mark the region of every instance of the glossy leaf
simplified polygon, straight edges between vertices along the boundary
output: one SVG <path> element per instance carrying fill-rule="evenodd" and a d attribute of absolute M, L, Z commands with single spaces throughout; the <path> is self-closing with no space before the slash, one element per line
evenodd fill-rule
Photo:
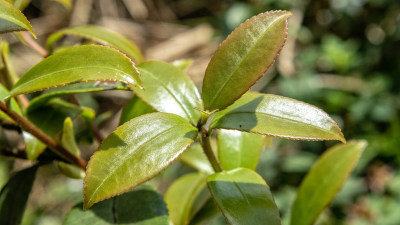
<path fill-rule="evenodd" d="M 242 132 L 234 130 L 225 130 L 223 129 L 218 131 L 217 135 L 218 145 L 218 155 L 219 161 L 221 165 L 224 170 L 230 170 L 242 167 L 243 168 L 248 168 L 254 170 L 256 169 L 263 145 L 264 136 L 257 134 Z"/>
<path fill-rule="evenodd" d="M 66 216 L 66 218 L 63 224 L 66 225 L 73 225 L 80 224 L 84 225 L 88 224 L 105 225 L 117 224 L 126 225 L 168 225 L 168 211 L 161 195 L 153 188 L 147 185 L 143 185 L 131 191 L 124 194 L 101 202 L 95 205 L 87 211 L 83 211 L 83 203 L 79 204 L 73 208 Z"/>
<path fill-rule="evenodd" d="M 180 157 L 180 161 L 198 171 L 203 172 L 210 174 L 214 173 L 214 171 L 203 150 L 200 144 L 196 142 L 196 143 L 192 144 L 188 150 L 183 153 Z"/>
<path fill-rule="evenodd" d="M 127 103 L 124 108 L 121 115 L 120 120 L 120 124 L 122 124 L 132 119 L 137 117 L 148 113 L 155 112 L 155 110 L 145 102 L 135 95 L 127 102 Z"/>
<path fill-rule="evenodd" d="M 23 14 L 13 5 L 6 1 L 2 0 L 0 2 L 0 33 L 16 31 L 29 31 L 36 39 L 36 37 L 32 28 L 32 27 L 29 22 Z"/>
<path fill-rule="evenodd" d="M 61 86 L 56 88 L 53 88 L 46 90 L 40 95 L 32 100 L 28 106 L 29 110 L 33 110 L 37 108 L 51 99 L 65 95 L 72 94 L 86 93 L 93 92 L 112 90 L 116 90 L 123 89 L 125 88 L 120 84 L 119 83 L 111 85 L 103 85 L 99 84 L 96 82 L 89 82 L 85 83 L 78 83 L 65 86 Z"/>
<path fill-rule="evenodd" d="M 53 137 L 63 129 L 64 120 L 68 117 L 74 118 L 79 115 L 85 110 L 73 104 L 67 102 L 60 99 L 52 99 L 52 100 L 43 105 L 39 108 L 34 110 L 27 110 L 27 118 L 35 125 L 49 136 Z"/>
<path fill-rule="evenodd" d="M 307 140 L 338 140 L 346 142 L 340 129 L 334 120 L 327 114 L 323 111 L 311 105 L 292 99 L 275 95 L 254 93 L 247 93 L 232 105 L 226 109 L 217 113 L 212 120 L 210 127 L 213 129 L 217 128 L 232 129 L 262 134 L 284 138 Z"/>
<path fill-rule="evenodd" d="M 125 123 L 114 131 L 111 135 L 106 138 L 100 146 L 98 151 L 92 156 L 87 167 L 84 190 L 84 201 L 86 209 L 90 207 L 95 203 L 107 198 L 123 193 L 141 184 L 155 176 L 167 167 L 185 151 L 197 136 L 197 129 L 190 124 L 187 120 L 174 114 L 162 113 L 151 113 L 136 118 Z"/>
<path fill-rule="evenodd" d="M 10 93 L 11 96 L 38 91 L 54 87 L 75 83 L 91 81 L 119 81 L 125 83 L 131 87 L 141 84 L 139 74 L 132 62 L 122 54 L 111 48 L 103 46 L 89 45 L 87 46 L 80 46 L 61 51 L 45 59 L 26 72 L 14 86 Z"/>
<path fill-rule="evenodd" d="M 139 49 L 135 44 L 122 35 L 111 31 L 101 27 L 92 25 L 86 25 L 82 26 L 74 27 L 63 29 L 53 34 L 48 38 L 47 43 L 47 47 L 50 53 L 52 51 L 52 47 L 55 42 L 65 35 L 72 35 L 82 37 L 96 42 L 102 44 L 108 45 L 117 49 L 123 52 L 137 63 L 143 62 L 143 58 Z"/>
<path fill-rule="evenodd" d="M 143 82 L 144 89 L 134 88 L 134 92 L 148 104 L 158 111 L 162 112 L 173 113 L 187 119 L 196 125 L 201 115 L 199 111 L 194 108 L 201 109 L 202 105 L 199 93 L 195 86 L 188 76 L 179 69 L 169 64 L 158 61 L 150 61 L 141 64 L 138 66 Z"/>
<path fill-rule="evenodd" d="M 187 70 L 193 63 L 193 60 L 191 59 L 182 59 L 178 60 L 174 60 L 171 64 L 176 67 L 182 70 L 183 71 Z"/>
<path fill-rule="evenodd" d="M 351 141 L 346 144 L 339 144 L 327 150 L 318 160 L 310 171 L 303 180 L 298 190 L 297 196 L 292 208 L 291 221 L 291 225 L 310 225 L 314 223 L 318 216 L 327 206 L 332 200 L 350 174 L 367 144 L 365 141 Z"/>
<path fill-rule="evenodd" d="M 245 168 L 239 168 L 234 170 L 221 172 L 210 175 L 207 179 L 207 184 L 212 196 L 220 210 L 229 224 L 252 225 L 262 224 L 275 225 L 281 225 L 279 212 L 276 206 L 269 188 L 261 176 L 252 170 Z"/>
<path fill-rule="evenodd" d="M 219 47 L 212 58 L 207 68 L 203 82 L 202 93 L 205 109 L 211 111 L 217 109 L 221 110 L 230 105 L 248 90 L 264 73 L 272 64 L 283 46 L 287 36 L 287 18 L 291 16 L 291 12 L 281 11 L 271 11 L 257 15 L 246 21 L 233 31 Z"/>
<path fill-rule="evenodd" d="M 0 224 L 5 225 L 19 225 L 21 221 L 29 195 L 31 191 L 35 178 L 38 167 L 37 165 L 28 168 L 20 171 L 13 175 L 8 182 L 2 189 L 0 193 Z"/>
<path fill-rule="evenodd" d="M 31 134 L 27 132 L 23 131 L 23 137 L 25 144 L 25 149 L 28 160 L 32 161 L 36 160 L 39 155 L 43 153 L 46 148 L 46 145 Z"/>
<path fill-rule="evenodd" d="M 206 178 L 204 174 L 198 173 L 192 173 L 183 176 L 176 180 L 169 188 L 166 193 L 164 197 L 169 211 L 170 218 L 174 225 L 184 225 L 188 224 L 191 215 L 190 214 L 196 197 L 205 186 L 206 184 Z"/>

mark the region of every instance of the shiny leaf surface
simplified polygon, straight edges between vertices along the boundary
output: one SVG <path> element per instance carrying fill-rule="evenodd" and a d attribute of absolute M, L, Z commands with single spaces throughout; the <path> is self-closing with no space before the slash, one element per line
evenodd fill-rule
<path fill-rule="evenodd" d="M 155 110 L 145 102 L 135 95 L 128 101 L 123 110 L 120 119 L 120 124 L 122 124 L 132 119 L 137 117 L 148 113 L 155 112 Z"/>
<path fill-rule="evenodd" d="M 136 118 L 125 123 L 117 129 L 103 141 L 98 150 L 91 158 L 87 167 L 84 190 L 84 201 L 86 210 L 95 203 L 102 200 L 125 192 L 154 177 L 176 160 L 183 151 L 187 149 L 197 136 L 197 129 L 190 124 L 187 120 L 174 114 L 162 113 L 151 113 Z"/>
<path fill-rule="evenodd" d="M 143 82 L 144 89 L 134 88 L 135 93 L 143 100 L 158 111 L 176 114 L 191 121 L 194 125 L 197 123 L 201 115 L 199 111 L 194 109 L 195 108 L 201 109 L 202 105 L 200 95 L 194 84 L 187 75 L 183 73 L 183 71 L 167 63 L 156 61 L 150 61 L 141 64 L 138 66 Z"/>
<path fill-rule="evenodd" d="M 214 173 L 214 171 L 203 150 L 200 144 L 196 142 L 196 143 L 192 144 L 188 150 L 183 153 L 180 157 L 180 161 L 198 171 L 203 172 L 210 174 Z"/>
<path fill-rule="evenodd" d="M 246 21 L 233 31 L 219 47 L 212 58 L 207 68 L 203 82 L 202 94 L 205 108 L 211 111 L 217 109 L 223 109 L 230 105 L 249 89 L 264 73 L 272 64 L 280 51 L 287 37 L 287 19 L 292 13 L 284 11 L 270 11 L 258 15 Z"/>
<path fill-rule="evenodd" d="M 254 134 L 250 133 L 233 130 L 226 130 L 222 129 L 217 132 L 218 148 L 218 155 L 219 161 L 221 165 L 224 170 L 230 170 L 242 167 L 243 168 L 248 168 L 254 170 L 256 169 L 261 152 L 263 146 L 264 136 L 258 134 Z"/>
<path fill-rule="evenodd" d="M 322 110 L 313 106 L 293 99 L 269 94 L 247 93 L 232 105 L 223 111 L 217 112 L 212 121 L 210 127 L 213 128 L 219 128 L 232 129 L 262 134 L 284 138 L 307 140 L 338 140 L 346 142 L 340 129 L 334 120 Z"/>
<path fill-rule="evenodd" d="M 367 144 L 365 141 L 351 141 L 346 144 L 339 144 L 327 150 L 318 160 L 310 171 L 303 180 L 298 190 L 296 199 L 292 207 L 291 222 L 292 225 L 310 225 L 314 223 L 318 216 L 327 206 L 332 200 L 350 174 Z"/>
<path fill-rule="evenodd" d="M 229 224 L 252 225 L 262 224 L 275 225 L 281 225 L 279 212 L 276 206 L 269 188 L 261 176 L 260 176 L 255 172 L 246 168 L 239 168 L 231 171 L 225 171 L 211 175 L 207 179 L 207 184 L 212 196 L 220 210 Z"/>
<path fill-rule="evenodd" d="M 191 210 L 196 197 L 205 186 L 206 184 L 206 178 L 204 174 L 198 173 L 192 173 L 183 176 L 176 180 L 169 188 L 166 193 L 164 197 L 169 211 L 170 218 L 174 225 L 183 225 L 188 224 L 190 217 Z"/>
<path fill-rule="evenodd" d="M 91 45 L 70 48 L 59 52 L 45 59 L 26 72 L 14 86 L 10 93 L 11 96 L 42 90 L 54 87 L 66 85 L 71 83 L 75 83 L 91 81 L 119 81 L 125 83 L 131 87 L 141 84 L 139 74 L 132 62 L 127 57 L 110 47 Z"/>
<path fill-rule="evenodd" d="M 74 27 L 63 29 L 53 34 L 48 38 L 47 43 L 47 48 L 51 53 L 53 44 L 65 35 L 72 35 L 82 37 L 96 42 L 102 44 L 108 45 L 117 49 L 123 52 L 137 63 L 143 62 L 143 58 L 139 49 L 135 44 L 122 35 L 101 27 L 92 25 L 85 25 L 83 26 Z"/>
<path fill-rule="evenodd" d="M 23 14 L 13 5 L 6 1 L 2 0 L 0 2 L 0 33 L 16 31 L 29 31 L 36 39 L 36 37 L 32 28 L 32 27 L 29 22 Z"/>
<path fill-rule="evenodd" d="M 37 108 L 51 99 L 65 95 L 72 94 L 86 93 L 93 92 L 112 90 L 126 89 L 119 83 L 111 85 L 103 84 L 96 82 L 88 82 L 86 83 L 81 83 L 71 84 L 66 86 L 62 86 L 46 90 L 39 96 L 33 99 L 32 100 L 28 106 L 29 110 L 32 110 Z"/>
<path fill-rule="evenodd" d="M 36 165 L 29 168 L 20 171 L 13 175 L 8 182 L 2 189 L 0 193 L 0 224 L 5 225 L 19 225 L 21 221 L 30 192 L 35 179 L 38 166 Z"/>
<path fill-rule="evenodd" d="M 87 211 L 83 211 L 83 203 L 79 204 L 73 208 L 66 216 L 66 218 L 63 224 L 66 225 L 86 224 L 105 225 L 117 224 L 124 225 L 168 225 L 168 211 L 161 195 L 153 188 L 147 185 L 142 185 L 127 193 L 101 202 L 95 205 Z"/>

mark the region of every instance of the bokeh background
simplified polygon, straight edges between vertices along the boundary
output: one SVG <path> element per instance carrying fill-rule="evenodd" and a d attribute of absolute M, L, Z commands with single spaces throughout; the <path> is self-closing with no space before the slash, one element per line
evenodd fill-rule
<path fill-rule="evenodd" d="M 400 1 L 396 0 L 254 0 L 250 1 L 190 0 L 33 0 L 23 11 L 30 21 L 38 37 L 38 42 L 44 46 L 47 37 L 56 30 L 69 26 L 96 24 L 121 33 L 136 43 L 144 53 L 146 59 L 158 59 L 170 62 L 181 59 L 193 59 L 193 64 L 187 71 L 199 88 L 208 62 L 220 42 L 241 22 L 259 13 L 271 10 L 289 10 L 294 14 L 289 20 L 289 37 L 275 64 L 252 89 L 260 92 L 277 94 L 297 99 L 321 107 L 337 121 L 347 139 L 366 139 L 369 144 L 353 173 L 331 205 L 320 217 L 317 224 L 376 225 L 400 225 L 400 42 Z M 264 149 L 257 170 L 270 186 L 283 218 L 283 225 L 287 223 L 290 208 L 301 180 L 318 157 L 328 148 L 337 143 L 332 141 L 320 142 L 293 141 L 273 138 Z M 22 224 L 35 224 L 46 225 L 61 224 L 66 213 L 73 205 L 82 200 L 82 180 L 69 179 L 60 174 L 53 164 L 40 169 Z M 100 126 L 102 134 L 107 135 L 117 126 L 121 109 L 130 97 L 128 92 L 113 92 L 80 95 L 101 115 L 108 119 Z M 38 54 L 20 43 L 11 35 L 1 35 L 10 45 L 12 62 L 19 75 L 42 59 Z M 177 162 L 151 182 L 163 193 L 172 181 L 191 169 Z M 0 157 L 0 187 L 5 183 L 12 172 L 28 166 L 29 162 Z M 72 45 L 82 40 L 68 37 L 62 41 L 62 45 Z M 81 146 L 89 156 L 96 146 L 87 144 Z M 205 224 L 225 224 L 223 218 L 218 217 Z"/>

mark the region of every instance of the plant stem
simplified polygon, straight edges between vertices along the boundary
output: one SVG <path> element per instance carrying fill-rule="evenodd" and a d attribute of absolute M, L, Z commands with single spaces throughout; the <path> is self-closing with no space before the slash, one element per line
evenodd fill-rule
<path fill-rule="evenodd" d="M 46 58 L 48 55 L 48 53 L 46 49 L 45 49 L 41 46 L 34 40 L 32 38 L 27 32 L 20 32 L 21 37 L 25 40 L 29 47 L 30 47 L 37 52 L 43 57 Z"/>
<path fill-rule="evenodd" d="M 210 139 L 208 131 L 206 129 L 202 128 L 200 132 L 201 137 L 200 138 L 200 142 L 204 152 L 205 153 L 213 168 L 215 172 L 221 172 L 222 170 L 222 168 L 217 159 L 213 151 L 210 143 Z"/>
<path fill-rule="evenodd" d="M 16 122 L 19 124 L 22 129 L 30 133 L 44 143 L 54 152 L 72 163 L 84 169 L 86 168 L 86 162 L 81 158 L 75 156 L 65 149 L 60 145 L 53 139 L 44 133 L 34 125 L 26 119 L 15 112 L 14 111 L 10 111 L 7 107 L 3 102 L 0 102 L 0 109 L 9 116 Z"/>

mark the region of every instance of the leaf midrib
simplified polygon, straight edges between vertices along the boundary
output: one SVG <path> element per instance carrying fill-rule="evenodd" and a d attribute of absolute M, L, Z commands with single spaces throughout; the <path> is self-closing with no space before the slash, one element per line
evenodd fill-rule
<path fill-rule="evenodd" d="M 40 75 L 37 77 L 36 77 L 29 81 L 23 83 L 17 86 L 16 86 L 14 90 L 26 86 L 29 84 L 36 82 L 38 81 L 36 80 L 40 80 L 52 75 L 59 73 L 65 72 L 70 70 L 81 69 L 91 69 L 95 68 L 107 70 L 110 70 L 123 73 L 125 75 L 127 75 L 132 78 L 133 81 L 135 81 L 135 77 L 134 79 L 130 74 L 125 72 L 122 70 L 115 69 L 111 67 L 93 66 L 85 66 L 83 67 L 76 67 L 59 70 L 52 72 Z M 97 79 L 99 80 L 103 80 L 103 78 L 101 79 Z M 66 82 L 65 84 L 69 83 L 70 82 Z M 104 79 L 107 80 L 107 78 Z M 12 93 L 13 91 L 13 90 L 11 91 Z M 109 80 L 111 80 L 110 78 Z M 121 82 L 123 82 L 122 80 Z M 125 80 L 124 82 L 126 82 Z"/>
<path fill-rule="evenodd" d="M 151 142 L 159 137 L 163 134 L 166 133 L 179 126 L 188 125 L 187 123 L 179 123 L 181 124 L 177 124 L 166 129 L 155 135 L 146 141 L 142 143 L 132 150 L 127 152 L 127 160 L 121 160 L 119 161 L 123 163 L 119 163 L 113 164 L 115 166 L 111 167 L 111 172 L 108 172 L 108 174 L 97 187 L 92 193 L 91 198 L 87 201 L 90 202 L 91 202 L 95 195 L 95 194 L 104 183 L 114 174 L 117 169 L 121 167 L 124 163 L 125 161 L 126 163 L 129 159 L 128 157 L 133 153 L 138 151 L 138 149 L 140 149 L 147 143 Z"/>
<path fill-rule="evenodd" d="M 234 112 L 230 112 L 223 115 L 218 118 L 218 120 L 226 116 L 226 115 L 239 114 L 260 114 L 263 116 L 268 117 L 268 116 L 281 119 L 284 120 L 291 121 L 295 123 L 301 124 L 305 124 L 313 127 L 318 129 L 319 130 L 326 132 L 328 131 L 328 133 L 332 134 L 336 136 L 337 136 L 335 133 L 331 132 L 330 131 L 314 125 L 313 124 L 309 124 L 298 121 L 293 119 L 281 117 L 275 115 L 262 112 L 254 112 L 240 111 L 236 111 Z"/>
<path fill-rule="evenodd" d="M 225 88 L 228 83 L 236 73 L 243 63 L 249 56 L 249 52 L 252 52 L 256 47 L 254 46 L 258 46 L 258 43 L 268 34 L 266 34 L 269 29 L 275 22 L 276 21 L 281 18 L 281 17 L 282 16 L 278 17 L 270 23 L 270 24 L 265 30 L 261 36 L 255 43 L 246 53 L 245 58 L 244 56 L 238 65 L 237 65 L 229 77 L 225 81 L 220 89 L 219 89 L 210 102 L 209 107 L 210 108 L 214 103 L 217 97 L 219 96 L 223 89 L 225 89 Z"/>

